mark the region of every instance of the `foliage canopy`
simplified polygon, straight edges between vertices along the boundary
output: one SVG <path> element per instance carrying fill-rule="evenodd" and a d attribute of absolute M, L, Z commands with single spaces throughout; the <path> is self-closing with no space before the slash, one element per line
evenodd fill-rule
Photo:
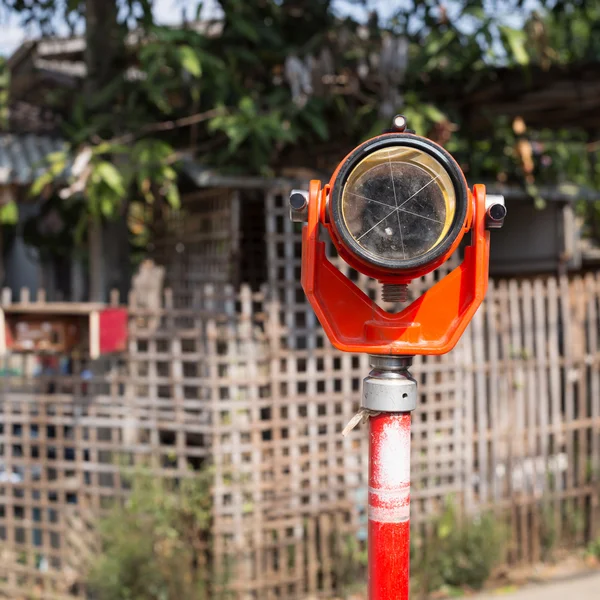
<path fill-rule="evenodd" d="M 176 165 L 183 152 L 192 154 L 199 162 L 222 171 L 270 174 L 292 166 L 326 171 L 353 145 L 385 128 L 394 112 L 406 113 L 413 129 L 447 145 L 463 164 L 470 179 L 522 182 L 541 204 L 539 184 L 571 182 L 599 186 L 600 173 L 586 145 L 590 132 L 525 131 L 525 144 L 510 119 L 498 117 L 490 123 L 494 136 L 470 131 L 465 115 L 456 110 L 456 96 L 467 93 L 478 77 L 497 67 L 541 67 L 600 59 L 600 2 L 542 0 L 538 12 L 531 12 L 522 0 L 487 1 L 483 0 L 414 0 L 403 3 L 390 15 L 386 4 L 359 19 L 340 14 L 332 0 L 220 0 L 222 17 L 214 23 L 192 21 L 176 29 L 155 24 L 150 0 L 0 0 L 48 35 L 65 23 L 74 30 L 86 23 L 86 75 L 80 95 L 57 90 L 51 101 L 80 168 L 69 175 L 69 185 L 60 184 L 62 200 L 84 196 L 90 214 L 96 218 L 116 218 L 129 214 L 132 203 L 178 206 Z M 53 166 L 34 192 L 52 185 L 65 163 L 64 157 L 55 157 Z M 432 81 L 450 91 L 432 103 L 429 93 Z M 188 2 L 195 18 L 200 14 L 201 2 Z"/>

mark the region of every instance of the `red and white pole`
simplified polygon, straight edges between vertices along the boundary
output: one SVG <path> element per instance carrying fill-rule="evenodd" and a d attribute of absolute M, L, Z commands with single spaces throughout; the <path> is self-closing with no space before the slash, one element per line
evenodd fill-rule
<path fill-rule="evenodd" d="M 417 393 L 416 382 L 407 370 L 412 360 L 408 357 L 371 356 L 371 364 L 374 368 L 363 383 L 363 408 L 370 412 L 369 427 L 368 559 L 368 600 L 409 600 L 410 558 L 410 462 L 411 412 L 416 407 Z"/>
<path fill-rule="evenodd" d="M 409 600 L 410 529 L 409 525 L 410 481 L 410 435 L 411 415 L 409 411 L 402 413 L 382 413 L 369 419 L 369 435 L 368 554 L 368 600 Z"/>

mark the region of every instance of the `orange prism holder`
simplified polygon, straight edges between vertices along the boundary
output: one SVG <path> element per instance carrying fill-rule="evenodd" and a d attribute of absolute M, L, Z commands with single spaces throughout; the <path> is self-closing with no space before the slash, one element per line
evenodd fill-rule
<path fill-rule="evenodd" d="M 319 241 L 319 224 L 327 226 L 325 205 L 327 188 L 321 189 L 320 181 L 311 181 L 309 190 L 308 221 L 303 230 L 302 259 L 302 286 L 319 320 L 332 344 L 342 351 L 367 353 L 375 355 L 441 355 L 453 349 L 484 298 L 488 284 L 489 246 L 489 231 L 485 228 L 486 210 L 486 186 L 476 184 L 468 196 L 468 201 L 472 209 L 471 242 L 465 249 L 462 263 L 399 313 L 393 314 L 383 310 L 327 259 L 324 242 Z"/>

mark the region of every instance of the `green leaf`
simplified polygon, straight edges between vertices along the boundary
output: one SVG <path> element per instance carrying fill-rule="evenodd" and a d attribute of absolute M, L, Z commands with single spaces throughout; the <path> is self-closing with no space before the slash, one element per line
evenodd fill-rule
<path fill-rule="evenodd" d="M 250 23 L 240 18 L 236 18 L 232 24 L 234 29 L 236 29 L 239 34 L 244 37 L 255 43 L 259 43 L 259 35 L 254 26 Z"/>
<path fill-rule="evenodd" d="M 109 197 L 106 196 L 102 198 L 100 206 L 102 214 L 109 219 L 113 215 L 115 206 Z"/>
<path fill-rule="evenodd" d="M 158 165 L 169 158 L 174 152 L 174 148 L 167 143 L 160 140 L 141 140 L 134 145 L 133 152 L 134 161 L 135 160 L 141 164 L 139 165 L 149 166 Z"/>
<path fill-rule="evenodd" d="M 124 85 L 124 77 L 120 74 L 111 81 L 91 97 L 90 101 L 90 107 L 97 110 L 108 105 L 114 101 L 117 96 L 121 93 Z"/>
<path fill-rule="evenodd" d="M 198 53 L 190 46 L 180 46 L 177 50 L 181 66 L 193 76 L 199 78 L 202 73 L 202 69 Z"/>
<path fill-rule="evenodd" d="M 162 175 L 166 180 L 171 181 L 175 181 L 177 178 L 177 173 L 175 169 L 169 165 L 166 165 L 162 170 Z"/>
<path fill-rule="evenodd" d="M 179 191 L 177 185 L 174 184 L 169 186 L 166 193 L 166 199 L 169 204 L 172 208 L 177 210 L 180 209 L 181 204 Z"/>
<path fill-rule="evenodd" d="M 241 112 L 248 116 L 252 116 L 256 114 L 255 104 L 251 97 L 245 96 L 239 101 L 239 107 Z"/>
<path fill-rule="evenodd" d="M 161 112 L 165 114 L 172 114 L 172 106 L 167 100 L 164 94 L 164 89 L 157 87 L 148 87 L 148 97 Z"/>
<path fill-rule="evenodd" d="M 436 123 L 446 120 L 446 115 L 433 105 L 429 104 L 424 104 L 421 108 L 422 112 L 425 116 L 427 118 L 432 121 Z"/>
<path fill-rule="evenodd" d="M 61 175 L 64 171 L 66 167 L 66 159 L 62 160 L 54 160 L 51 164 L 49 168 L 49 172 L 55 177 Z"/>
<path fill-rule="evenodd" d="M 109 142 L 102 142 L 96 146 L 92 148 L 93 155 L 112 154 L 125 154 L 129 152 L 130 148 L 124 145 L 120 144 L 113 144 Z"/>
<path fill-rule="evenodd" d="M 543 210 L 546 206 L 546 201 L 541 195 L 538 187 L 534 184 L 526 184 L 526 189 L 527 193 L 531 196 L 534 201 L 534 205 L 537 210 Z"/>
<path fill-rule="evenodd" d="M 46 171 L 37 178 L 33 183 L 30 188 L 29 193 L 32 196 L 39 196 L 47 185 L 49 185 L 53 180 L 52 174 L 48 171 Z"/>
<path fill-rule="evenodd" d="M 64 151 L 57 151 L 47 154 L 46 156 L 46 160 L 51 163 L 64 162 L 66 161 L 67 157 L 67 153 Z"/>
<path fill-rule="evenodd" d="M 323 140 L 327 140 L 329 135 L 328 127 L 326 121 L 322 115 L 311 112 L 306 111 L 304 115 L 306 119 L 316 134 Z"/>
<path fill-rule="evenodd" d="M 529 64 L 530 60 L 529 55 L 526 49 L 526 45 L 528 40 L 525 31 L 513 29 L 509 27 L 503 26 L 499 28 L 501 32 L 506 50 L 512 54 L 512 59 L 517 63 L 523 66 Z"/>
<path fill-rule="evenodd" d="M 109 162 L 104 161 L 97 164 L 95 168 L 95 174 L 99 177 L 113 190 L 115 194 L 122 198 L 125 194 L 125 188 L 122 174 Z"/>
<path fill-rule="evenodd" d="M 455 528 L 456 526 L 456 517 L 455 512 L 451 506 L 448 506 L 445 511 L 441 516 L 438 521 L 437 528 L 437 534 L 440 540 L 447 539 Z"/>
<path fill-rule="evenodd" d="M 0 222 L 4 224 L 13 225 L 18 222 L 18 207 L 15 201 L 10 201 L 0 207 Z"/>

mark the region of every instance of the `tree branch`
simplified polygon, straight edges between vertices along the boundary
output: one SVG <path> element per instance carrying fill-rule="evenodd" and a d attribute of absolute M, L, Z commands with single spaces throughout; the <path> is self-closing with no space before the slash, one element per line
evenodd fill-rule
<path fill-rule="evenodd" d="M 128 134 L 108 140 L 109 143 L 116 144 L 126 144 L 134 141 L 147 134 L 174 130 L 175 129 L 197 124 L 223 114 L 228 110 L 225 108 L 216 108 L 207 111 L 191 115 L 174 120 L 147 124 L 139 128 L 138 132 Z"/>

